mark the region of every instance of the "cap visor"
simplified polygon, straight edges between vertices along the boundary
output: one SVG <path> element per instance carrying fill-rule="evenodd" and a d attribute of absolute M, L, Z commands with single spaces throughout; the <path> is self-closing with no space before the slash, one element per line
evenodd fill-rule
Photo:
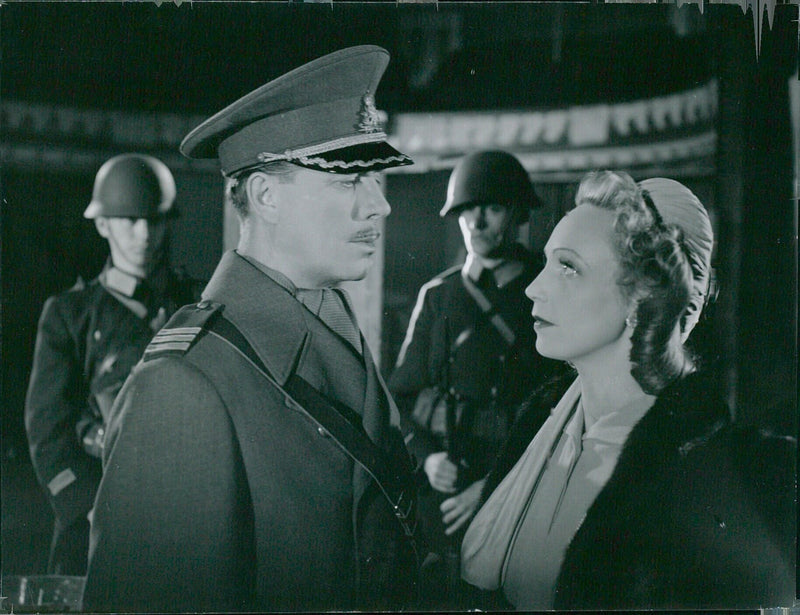
<path fill-rule="evenodd" d="M 347 174 L 384 170 L 395 167 L 413 164 L 413 160 L 384 141 L 379 142 L 354 145 L 311 156 L 288 160 L 294 164 L 308 168 L 332 173 Z"/>

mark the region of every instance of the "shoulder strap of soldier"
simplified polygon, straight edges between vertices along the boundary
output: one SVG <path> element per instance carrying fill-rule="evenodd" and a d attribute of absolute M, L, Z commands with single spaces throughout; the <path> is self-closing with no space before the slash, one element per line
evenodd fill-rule
<path fill-rule="evenodd" d="M 483 293 L 474 283 L 465 272 L 462 271 L 461 277 L 464 287 L 477 303 L 483 313 L 510 347 L 516 340 L 516 334 L 497 311 L 489 300 Z"/>
<path fill-rule="evenodd" d="M 384 454 L 369 438 L 361 425 L 360 418 L 356 412 L 340 403 L 331 401 L 305 380 L 296 374 L 292 374 L 284 387 L 279 385 L 245 337 L 232 322 L 221 314 L 207 324 L 209 331 L 226 340 L 250 360 L 270 383 L 306 412 L 317 424 L 330 434 L 344 452 L 365 469 L 374 480 L 389 503 L 405 534 L 412 538 L 415 532 L 414 513 L 415 503 L 412 478 L 404 474 L 393 471 Z"/>
<path fill-rule="evenodd" d="M 172 355 L 182 357 L 188 350 L 207 330 L 209 322 L 213 322 L 215 315 L 221 313 L 221 305 L 207 300 L 203 300 L 196 304 L 182 306 L 155 335 L 145 350 L 142 360 L 146 362 L 156 358 Z"/>

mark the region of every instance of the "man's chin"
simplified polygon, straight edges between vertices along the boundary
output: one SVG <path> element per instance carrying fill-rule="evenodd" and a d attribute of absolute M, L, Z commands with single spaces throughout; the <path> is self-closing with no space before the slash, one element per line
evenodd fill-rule
<path fill-rule="evenodd" d="M 342 281 L 346 281 L 357 282 L 366 279 L 369 269 L 368 267 L 366 270 L 360 273 L 354 274 L 350 277 L 349 277 Z"/>
<path fill-rule="evenodd" d="M 354 271 L 346 279 L 346 281 L 358 282 L 366 278 L 372 266 L 372 258 L 360 268 L 352 270 Z"/>
<path fill-rule="evenodd" d="M 479 257 L 483 259 L 494 259 L 501 258 L 503 251 L 501 247 L 495 247 L 473 246 L 473 252 Z"/>

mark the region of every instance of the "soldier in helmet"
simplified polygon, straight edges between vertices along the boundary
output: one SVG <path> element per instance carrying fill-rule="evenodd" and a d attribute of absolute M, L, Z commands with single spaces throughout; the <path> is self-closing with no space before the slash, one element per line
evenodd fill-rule
<path fill-rule="evenodd" d="M 54 512 L 55 526 L 48 566 L 48 573 L 76 575 L 86 574 L 90 512 L 101 475 L 101 453 L 103 449 L 105 420 L 117 392 L 155 333 L 179 306 L 193 301 L 201 287 L 169 268 L 166 261 L 168 237 L 167 219 L 175 214 L 176 185 L 168 168 L 161 161 L 146 155 L 126 154 L 109 159 L 96 174 L 92 199 L 83 216 L 93 220 L 99 234 L 108 241 L 111 256 L 98 277 L 87 283 L 80 281 L 71 289 L 48 299 L 41 314 L 25 408 L 25 421 L 31 456 L 38 480 L 45 489 Z"/>
<path fill-rule="evenodd" d="M 446 270 L 422 286 L 389 387 L 414 435 L 407 445 L 424 467 L 424 484 L 420 493 L 420 522 L 431 552 L 425 564 L 429 606 L 458 607 L 458 592 L 458 549 L 464 529 L 477 508 L 485 476 L 515 417 L 516 407 L 530 387 L 550 377 L 559 364 L 540 357 L 535 350 L 531 305 L 523 291 L 538 272 L 540 262 L 522 244 L 531 209 L 541 206 L 525 170 L 515 157 L 503 151 L 483 151 L 464 156 L 452 171 L 441 216 L 457 216 L 467 252 L 465 264 Z"/>

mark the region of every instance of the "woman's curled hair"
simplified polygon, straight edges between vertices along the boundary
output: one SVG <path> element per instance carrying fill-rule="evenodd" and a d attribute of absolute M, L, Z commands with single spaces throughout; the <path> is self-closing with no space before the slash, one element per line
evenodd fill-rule
<path fill-rule="evenodd" d="M 673 381 L 694 369 L 693 361 L 680 341 L 680 319 L 689 304 L 693 281 L 690 263 L 680 228 L 672 225 L 665 225 L 648 195 L 640 189 L 629 175 L 623 172 L 599 171 L 590 173 L 581 181 L 575 200 L 576 204 L 588 203 L 616 213 L 613 227 L 615 246 L 621 267 L 621 273 L 618 282 L 625 297 L 637 301 L 636 322 L 632 332 L 630 357 L 632 364 L 631 374 L 646 393 L 656 394 Z"/>

